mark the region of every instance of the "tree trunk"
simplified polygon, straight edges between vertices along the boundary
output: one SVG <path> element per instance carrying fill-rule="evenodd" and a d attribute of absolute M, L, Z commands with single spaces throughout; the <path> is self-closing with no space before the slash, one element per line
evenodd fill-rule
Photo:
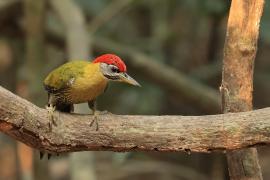
<path fill-rule="evenodd" d="M 251 0 L 232 0 L 228 22 L 226 40 L 224 49 L 223 72 L 223 76 L 221 88 L 222 98 L 223 113 L 247 111 L 252 110 L 253 75 L 254 61 L 256 54 L 260 20 L 263 10 L 264 0 L 259 0 L 255 1 Z M 234 151 L 227 151 L 227 158 L 229 170 L 231 179 L 262 179 L 262 176 L 258 160 L 258 156 L 256 148 L 251 148 Z M 242 126 L 244 131 L 244 126 Z"/>

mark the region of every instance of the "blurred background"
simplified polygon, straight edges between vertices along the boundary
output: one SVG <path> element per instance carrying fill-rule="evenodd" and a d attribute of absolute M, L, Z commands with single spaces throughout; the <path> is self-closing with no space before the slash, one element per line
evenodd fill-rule
<path fill-rule="evenodd" d="M 220 96 L 218 91 L 221 79 L 223 48 L 230 1 L 222 0 L 126 0 L 38 0 L 0 0 L 0 85 L 41 107 L 45 106 L 47 98 L 42 83 L 46 75 L 54 68 L 68 61 L 81 59 L 90 60 L 99 55 L 106 53 L 114 53 L 118 55 L 126 62 L 129 74 L 142 84 L 143 88 L 136 88 L 123 84 L 115 83 L 110 85 L 109 89 L 98 101 L 98 110 L 106 110 L 118 114 L 173 115 L 200 115 L 220 113 Z M 61 155 L 50 160 L 44 159 L 39 161 L 39 152 L 28 147 L 0 133 L 0 180 L 11 180 L 15 179 L 24 180 L 65 180 L 82 180 L 86 179 L 93 180 L 155 179 L 159 180 L 190 179 L 228 179 L 228 175 L 225 155 L 220 153 L 208 154 L 190 153 L 143 153 L 83 152 Z M 258 44 L 254 80 L 254 108 L 262 108 L 270 105 L 270 96 L 266 96 L 270 91 L 270 33 L 270 4 L 266 1 L 261 26 L 260 39 Z M 258 148 L 264 179 L 270 179 L 270 156 L 269 147 Z M 90 113 L 86 105 L 76 106 L 76 112 Z"/>

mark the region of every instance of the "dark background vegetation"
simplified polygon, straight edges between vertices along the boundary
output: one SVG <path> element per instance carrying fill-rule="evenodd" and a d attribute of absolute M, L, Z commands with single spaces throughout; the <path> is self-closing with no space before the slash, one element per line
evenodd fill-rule
<path fill-rule="evenodd" d="M 84 60 L 91 60 L 98 55 L 106 53 L 114 53 L 120 56 L 126 62 L 129 74 L 142 84 L 142 88 L 136 88 L 122 84 L 115 83 L 110 85 L 109 89 L 98 101 L 98 108 L 117 114 L 182 115 L 199 115 L 220 113 L 219 107 L 213 108 L 206 101 L 204 104 L 198 103 L 202 97 L 197 94 L 200 89 L 199 85 L 197 91 L 190 91 L 188 96 L 177 91 L 195 83 L 203 84 L 217 91 L 221 83 L 221 77 L 223 50 L 228 11 L 230 1 L 220 0 L 166 0 L 120 0 L 116 1 L 102 0 L 91 1 L 87 0 L 69 0 L 83 15 L 88 32 L 89 44 L 89 58 Z M 209 154 L 165 153 L 138 153 L 84 152 L 62 155 L 51 160 L 38 160 L 38 152 L 1 134 L 0 139 L 0 180 L 17 179 L 27 180 L 38 179 L 69 179 L 73 180 L 82 179 L 182 179 L 228 179 L 228 175 L 225 155 L 220 153 Z M 63 20 L 49 2 L 46 2 L 44 17 L 40 24 L 45 29 L 40 31 L 40 38 L 42 42 L 37 43 L 42 52 L 31 52 L 31 44 L 31 33 L 27 33 L 27 28 L 37 28 L 35 23 L 25 19 L 26 11 L 35 11 L 35 9 L 25 8 L 25 3 L 31 0 L 0 0 L 0 85 L 27 99 L 42 107 L 46 105 L 46 94 L 43 89 L 42 80 L 52 69 L 65 62 L 72 56 L 67 47 L 65 39 L 67 30 Z M 257 55 L 255 63 L 254 88 L 254 108 L 268 107 L 270 103 L 270 85 L 269 81 L 270 77 L 270 33 L 270 4 L 266 2 L 262 21 Z M 129 52 L 138 53 L 147 57 L 142 60 L 161 64 L 160 72 L 161 76 L 168 67 L 181 72 L 181 77 L 188 78 L 188 83 L 176 87 L 166 86 L 159 76 L 152 77 L 151 68 L 144 69 L 135 63 L 136 55 L 130 57 Z M 265 179 L 270 179 L 270 157 L 269 148 L 258 148 L 260 161 Z M 77 112 L 88 113 L 86 105 L 76 107 Z M 179 76 L 165 81 L 175 82 Z M 101 15 L 108 12 L 104 22 Z M 63 1 L 62 8 L 66 6 L 67 1 Z M 68 25 L 76 28 L 76 23 Z M 76 47 L 80 49 L 80 43 Z"/>

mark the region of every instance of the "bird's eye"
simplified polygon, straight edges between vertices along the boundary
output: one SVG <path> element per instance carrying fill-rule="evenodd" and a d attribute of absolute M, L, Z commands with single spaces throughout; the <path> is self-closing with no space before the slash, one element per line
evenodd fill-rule
<path fill-rule="evenodd" d="M 118 68 L 116 66 L 112 66 L 111 69 L 111 71 L 115 73 L 119 73 L 120 72 Z"/>

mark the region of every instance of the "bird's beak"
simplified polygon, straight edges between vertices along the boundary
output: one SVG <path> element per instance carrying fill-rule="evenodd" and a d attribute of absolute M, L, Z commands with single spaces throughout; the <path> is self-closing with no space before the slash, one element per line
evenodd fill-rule
<path fill-rule="evenodd" d="M 139 83 L 126 73 L 122 72 L 124 73 L 119 73 L 119 77 L 121 82 L 127 83 L 132 85 L 141 87 L 141 85 Z"/>

